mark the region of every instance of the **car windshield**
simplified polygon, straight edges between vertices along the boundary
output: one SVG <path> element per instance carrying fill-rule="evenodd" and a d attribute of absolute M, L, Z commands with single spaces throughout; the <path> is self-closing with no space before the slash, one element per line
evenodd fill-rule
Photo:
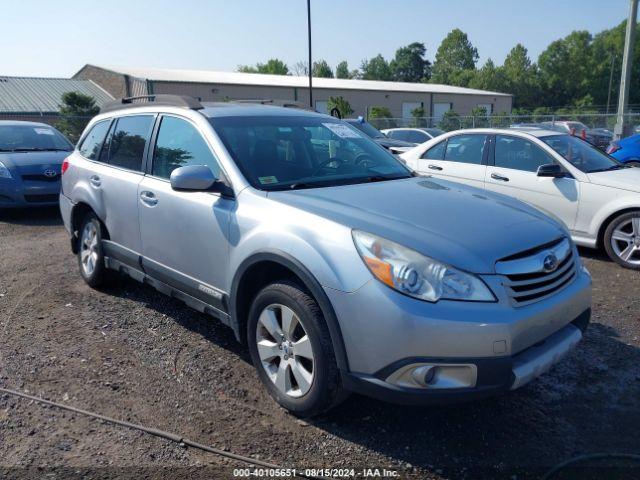
<path fill-rule="evenodd" d="M 70 142 L 61 134 L 57 130 L 45 125 L 0 125 L 0 151 L 5 152 L 50 151 L 71 151 L 73 148 Z"/>
<path fill-rule="evenodd" d="M 386 136 L 370 124 L 365 122 L 363 122 L 356 120 L 346 121 L 348 123 L 364 133 L 368 136 L 372 138 L 383 138 Z"/>
<path fill-rule="evenodd" d="M 576 137 L 564 134 L 566 135 L 555 135 L 543 137 L 541 139 L 574 166 L 584 172 L 590 173 L 614 170 L 621 168 L 625 168 L 622 164 L 606 154 L 592 146 L 588 143 Z"/>
<path fill-rule="evenodd" d="M 254 187 L 263 190 L 278 190 L 320 187 L 406 178 L 414 176 L 404 165 L 365 135 L 344 122 L 325 116 L 282 115 L 276 116 L 219 117 L 210 119 L 213 126 L 241 171 Z"/>

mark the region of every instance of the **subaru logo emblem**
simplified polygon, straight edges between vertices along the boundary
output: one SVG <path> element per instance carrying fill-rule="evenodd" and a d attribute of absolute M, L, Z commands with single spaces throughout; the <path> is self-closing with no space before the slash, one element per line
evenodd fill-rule
<path fill-rule="evenodd" d="M 43 175 L 48 178 L 52 178 L 57 176 L 57 172 L 56 171 L 51 169 L 48 169 L 43 172 Z"/>
<path fill-rule="evenodd" d="M 557 257 L 553 254 L 548 254 L 544 259 L 543 263 L 543 267 L 545 272 L 550 272 L 555 271 L 558 265 L 558 261 Z"/>

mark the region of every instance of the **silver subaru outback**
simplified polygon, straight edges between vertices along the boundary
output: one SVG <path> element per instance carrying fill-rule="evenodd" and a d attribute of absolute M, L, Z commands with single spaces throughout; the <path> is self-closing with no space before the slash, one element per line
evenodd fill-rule
<path fill-rule="evenodd" d="M 125 274 L 214 317 L 233 329 L 238 340 L 247 344 L 260 379 L 277 402 L 297 415 L 310 416 L 328 410 L 352 391 L 399 403 L 424 404 L 477 398 L 516 389 L 547 370 L 580 340 L 590 318 L 591 279 L 563 225 L 515 199 L 439 179 L 417 175 L 362 133 L 338 119 L 299 109 L 236 103 L 202 105 L 192 98 L 158 95 L 139 100 L 125 99 L 108 106 L 88 125 L 75 151 L 64 161 L 60 207 L 83 278 L 91 287 L 98 287 L 115 273 Z"/>

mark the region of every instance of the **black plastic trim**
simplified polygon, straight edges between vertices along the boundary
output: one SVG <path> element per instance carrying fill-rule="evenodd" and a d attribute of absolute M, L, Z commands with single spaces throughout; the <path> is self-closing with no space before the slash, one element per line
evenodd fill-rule
<path fill-rule="evenodd" d="M 323 288 L 311 272 L 299 261 L 287 253 L 277 250 L 266 250 L 250 256 L 241 263 L 234 276 L 231 289 L 230 302 L 230 310 L 231 320 L 237 337 L 240 338 L 240 322 L 238 318 L 236 305 L 238 288 L 245 272 L 252 266 L 263 261 L 269 261 L 277 263 L 289 269 L 299 277 L 318 303 L 327 322 L 338 366 L 343 373 L 348 371 L 348 360 L 341 331 L 338 320 L 332 305 Z"/>
<path fill-rule="evenodd" d="M 141 257 L 141 264 L 144 271 L 147 275 L 181 291 L 225 313 L 228 313 L 228 295 L 216 287 L 206 284 L 162 264 L 154 261 L 145 257 Z M 215 293 L 215 295 L 208 293 L 205 289 Z"/>

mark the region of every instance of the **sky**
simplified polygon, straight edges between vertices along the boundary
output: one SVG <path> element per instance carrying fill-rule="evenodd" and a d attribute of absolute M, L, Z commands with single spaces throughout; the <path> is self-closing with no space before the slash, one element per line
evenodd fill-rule
<path fill-rule="evenodd" d="M 0 0 L 2 23 L 0 31 L 0 75 L 70 77 L 85 64 L 234 71 L 238 65 L 254 64 L 276 56 L 291 66 L 307 57 L 306 0 L 111 0 L 107 1 L 67 0 Z M 549 43 L 576 30 L 584 29 L 596 33 L 619 24 L 628 14 L 629 0 L 316 0 L 312 0 L 313 59 L 325 58 L 333 68 L 340 60 L 347 60 L 351 69 L 359 67 L 362 60 L 381 53 L 387 59 L 392 58 L 396 49 L 415 41 L 426 43 L 428 58 L 433 61 L 437 47 L 449 31 L 457 27 L 466 32 L 480 55 L 479 67 L 489 57 L 500 65 L 509 51 L 518 41 L 525 46 L 534 62 Z"/>

